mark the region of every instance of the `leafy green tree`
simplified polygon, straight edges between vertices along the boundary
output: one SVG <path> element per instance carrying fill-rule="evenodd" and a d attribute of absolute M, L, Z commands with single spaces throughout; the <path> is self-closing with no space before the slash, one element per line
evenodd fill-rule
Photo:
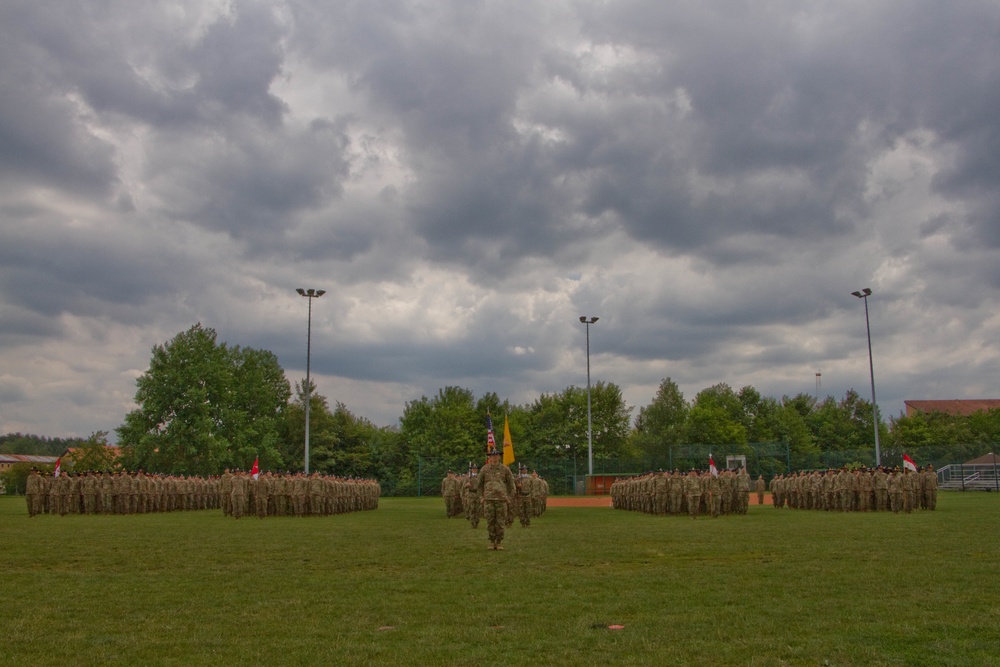
<path fill-rule="evenodd" d="M 743 445 L 748 442 L 748 434 L 745 419 L 744 407 L 739 397 L 727 384 L 721 383 L 703 390 L 696 396 L 688 416 L 687 438 L 690 443 L 709 444 L 732 444 Z"/>
<path fill-rule="evenodd" d="M 817 402 L 814 396 L 801 392 L 792 397 L 783 396 L 781 402 L 786 408 L 793 409 L 804 419 L 811 415 L 816 407 Z"/>
<path fill-rule="evenodd" d="M 872 404 L 861 397 L 855 390 L 851 388 L 839 402 L 829 397 L 818 405 L 810 417 L 809 421 L 818 445 L 822 451 L 840 451 L 870 449 L 874 446 L 874 429 Z M 880 440 L 888 434 L 880 425 Z"/>
<path fill-rule="evenodd" d="M 265 469 L 281 468 L 284 463 L 281 453 L 282 428 L 291 393 L 289 383 L 276 357 L 271 351 L 237 347 L 227 349 L 228 366 L 232 369 L 230 397 L 222 409 L 223 420 L 219 425 L 219 434 L 228 444 L 224 465 L 248 468 L 256 458 Z"/>
<path fill-rule="evenodd" d="M 684 444 L 689 408 L 677 384 L 669 378 L 665 378 L 661 383 L 652 402 L 639 410 L 632 437 L 635 448 L 648 457 L 662 456 L 670 446 Z"/>
<path fill-rule="evenodd" d="M 0 473 L 0 485 L 3 489 L 3 493 L 10 495 L 23 495 L 26 491 L 26 480 L 32 468 L 37 467 L 29 463 L 22 462 L 13 464 L 7 469 Z"/>
<path fill-rule="evenodd" d="M 635 456 L 638 452 L 631 448 L 629 438 L 632 408 L 625 403 L 621 389 L 614 383 L 598 382 L 591 387 L 591 403 L 594 459 L 615 459 Z"/>
<path fill-rule="evenodd" d="M 580 408 L 580 400 L 572 400 L 571 393 L 581 391 L 571 387 L 561 393 L 543 394 L 524 410 L 526 425 L 523 436 L 515 444 L 516 450 L 522 458 L 530 460 L 556 460 L 565 459 L 578 460 L 581 443 L 581 432 L 579 424 Z M 586 449 L 586 399 L 583 395 L 582 407 L 583 417 L 582 446 Z"/>
<path fill-rule="evenodd" d="M 1000 408 L 987 411 L 979 411 L 967 417 L 968 424 L 973 436 L 973 442 L 985 444 L 1000 442 Z"/>
<path fill-rule="evenodd" d="M 277 469 L 296 471 L 304 470 L 305 402 L 305 379 L 295 384 L 293 400 L 286 406 L 278 447 L 280 463 L 275 464 Z M 317 447 L 331 449 L 335 443 L 327 440 L 333 436 L 327 433 L 327 424 L 330 413 L 327 399 L 316 391 L 316 384 L 310 380 L 310 471 L 315 470 L 315 454 Z"/>
<path fill-rule="evenodd" d="M 588 454 L 587 394 L 585 388 L 570 386 L 560 393 L 543 395 L 531 406 L 515 412 L 520 420 L 523 416 L 525 427 L 521 448 L 522 458 L 530 460 L 550 460 L 567 459 L 586 465 Z M 599 382 L 591 386 L 591 437 L 595 461 L 621 458 L 633 454 L 629 441 L 631 408 L 625 404 L 620 388 L 612 383 Z"/>
<path fill-rule="evenodd" d="M 138 379 L 135 400 L 139 407 L 126 415 L 124 423 L 116 429 L 126 467 L 178 474 L 216 474 L 226 467 L 250 467 L 256 455 L 277 456 L 278 433 L 291 391 L 273 353 L 230 347 L 216 342 L 217 334 L 213 329 L 197 324 L 164 344 L 153 347 L 149 369 Z"/>
<path fill-rule="evenodd" d="M 96 431 L 87 440 L 74 451 L 73 460 L 73 468 L 78 471 L 95 470 L 93 471 L 108 470 L 116 467 L 116 461 L 119 452 L 117 448 L 110 447 L 107 440 L 108 431 Z"/>
<path fill-rule="evenodd" d="M 818 447 L 805 419 L 800 412 L 797 405 L 791 405 L 779 404 L 773 418 L 772 434 L 774 442 L 787 443 L 793 452 L 818 452 Z"/>
<path fill-rule="evenodd" d="M 485 412 L 480 413 L 472 392 L 466 389 L 450 386 L 440 390 L 432 400 L 425 396 L 418 400 L 407 403 L 401 421 L 402 434 L 413 454 L 428 459 L 458 460 L 463 459 L 481 460 L 485 448 L 486 418 Z"/>
<path fill-rule="evenodd" d="M 58 456 L 68 449 L 78 447 L 85 442 L 83 438 L 53 438 L 30 434 L 12 433 L 0 436 L 0 453 L 8 454 L 54 456 Z"/>

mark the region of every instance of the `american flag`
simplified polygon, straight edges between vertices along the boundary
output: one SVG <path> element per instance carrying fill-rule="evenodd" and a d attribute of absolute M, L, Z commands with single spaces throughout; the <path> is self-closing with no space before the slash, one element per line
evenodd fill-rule
<path fill-rule="evenodd" d="M 487 446 L 486 450 L 488 455 L 490 450 L 495 449 L 496 445 L 491 416 L 489 412 L 487 414 Z"/>

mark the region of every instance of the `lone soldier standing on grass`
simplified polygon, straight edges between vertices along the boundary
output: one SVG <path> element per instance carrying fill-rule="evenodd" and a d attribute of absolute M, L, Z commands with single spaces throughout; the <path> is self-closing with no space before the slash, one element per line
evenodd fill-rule
<path fill-rule="evenodd" d="M 26 500 L 29 517 L 34 517 L 41 513 L 43 505 L 42 499 L 43 487 L 43 482 L 38 470 L 33 467 L 26 481 Z"/>
<path fill-rule="evenodd" d="M 764 480 L 762 475 L 759 476 L 755 483 L 755 490 L 757 497 L 757 505 L 764 505 L 764 497 L 766 489 L 766 484 Z"/>
<path fill-rule="evenodd" d="M 518 494 L 517 501 L 517 505 L 518 517 L 523 528 L 529 527 L 532 514 L 531 510 L 533 481 L 527 472 L 527 468 L 522 465 L 519 468 L 519 474 L 516 482 L 516 486 Z"/>
<path fill-rule="evenodd" d="M 937 492 L 938 486 L 937 481 L 937 477 L 932 465 L 928 464 L 923 472 L 924 480 L 923 492 L 924 494 L 924 508 L 932 511 L 936 509 Z"/>
<path fill-rule="evenodd" d="M 484 517 L 487 521 L 488 535 L 490 542 L 490 548 L 494 550 L 503 550 L 501 543 L 504 537 L 504 532 L 510 500 L 515 492 L 515 484 L 513 475 L 509 468 L 500 462 L 500 452 L 494 447 L 488 452 L 488 462 L 480 471 L 476 481 L 476 488 L 482 494 L 484 510 Z"/>

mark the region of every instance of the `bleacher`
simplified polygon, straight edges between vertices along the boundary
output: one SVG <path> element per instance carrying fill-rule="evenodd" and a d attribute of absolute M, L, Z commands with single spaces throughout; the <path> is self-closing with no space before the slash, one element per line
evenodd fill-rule
<path fill-rule="evenodd" d="M 938 484 L 939 490 L 963 491 L 979 490 L 984 491 L 1000 491 L 1000 475 L 998 475 L 998 466 L 994 464 L 949 464 L 937 470 Z"/>

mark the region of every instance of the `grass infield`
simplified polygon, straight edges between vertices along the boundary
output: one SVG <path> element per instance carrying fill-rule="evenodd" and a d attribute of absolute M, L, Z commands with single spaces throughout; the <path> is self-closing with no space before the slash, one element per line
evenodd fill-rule
<path fill-rule="evenodd" d="M 942 493 L 937 511 L 895 515 L 778 510 L 752 504 L 747 516 L 716 518 L 657 517 L 602 508 L 552 508 L 529 528 L 511 527 L 501 552 L 488 551 L 484 524 L 473 531 L 464 520 L 445 518 L 442 499 L 385 498 L 377 511 L 318 518 L 226 519 L 217 511 L 128 516 L 27 516 L 23 498 L 0 497 L 0 562 L 4 574 L 0 650 L 3 665 L 534 665 L 1000 665 L 1000 494 Z"/>

